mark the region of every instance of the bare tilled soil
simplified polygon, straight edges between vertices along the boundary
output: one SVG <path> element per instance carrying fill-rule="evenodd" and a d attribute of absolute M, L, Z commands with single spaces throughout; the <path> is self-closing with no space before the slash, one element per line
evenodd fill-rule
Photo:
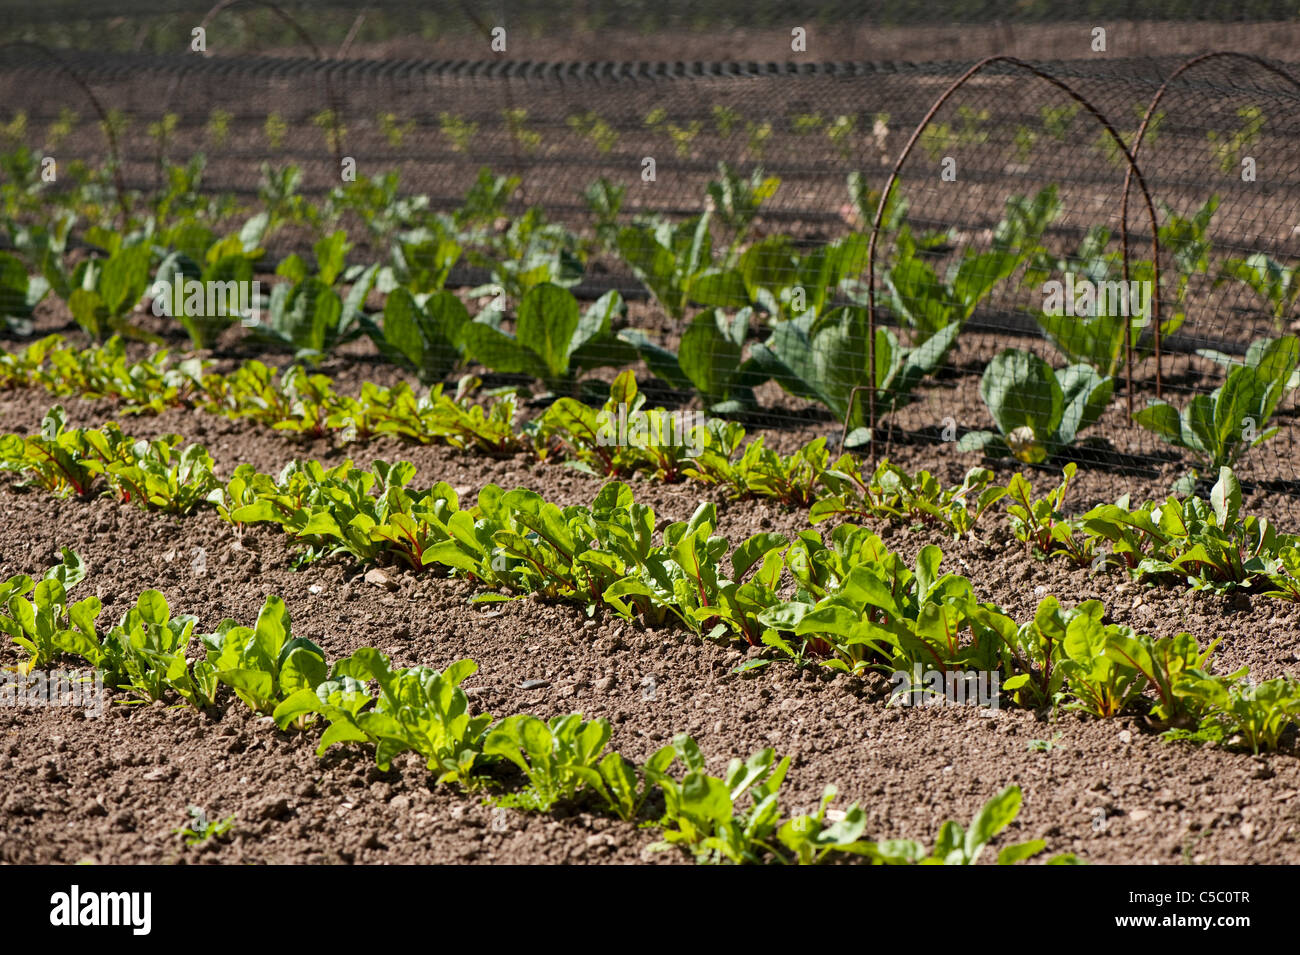
<path fill-rule="evenodd" d="M 296 634 L 317 641 L 332 659 L 363 646 L 377 646 L 398 664 L 440 667 L 469 656 L 481 667 L 466 683 L 475 707 L 499 716 L 526 710 L 546 717 L 575 710 L 612 721 L 614 749 L 641 760 L 683 730 L 695 736 L 716 772 L 730 759 L 769 745 L 793 758 L 784 806 L 813 807 L 827 783 L 867 809 L 869 837 L 931 840 L 944 819 L 966 820 L 991 795 L 1012 782 L 1023 786 L 1024 809 L 1003 840 L 1044 837 L 1052 853 L 1073 851 L 1092 863 L 1279 863 L 1300 861 L 1300 760 L 1290 735 L 1279 752 L 1259 758 L 1218 747 L 1164 742 L 1139 720 L 956 707 L 886 708 L 887 680 L 775 664 L 743 675 L 733 671 L 750 652 L 704 642 L 676 629 L 643 629 L 605 614 L 531 598 L 495 605 L 472 605 L 469 584 L 390 569 L 388 585 L 367 583 L 356 564 L 338 558 L 294 570 L 292 547 L 276 529 L 256 526 L 239 536 L 209 511 L 179 520 L 99 500 L 74 501 L 18 490 L 8 478 L 0 491 L 0 574 L 43 572 L 64 545 L 83 555 L 90 573 L 73 595 L 98 594 L 112 621 L 147 587 L 162 590 L 175 613 L 196 614 L 199 632 L 210 632 L 227 616 L 250 625 L 268 593 L 284 597 Z M 679 852 L 645 853 L 654 833 L 600 815 L 593 805 L 566 806 L 547 816 L 493 808 L 482 793 L 435 786 L 420 761 L 402 758 L 385 774 L 367 753 L 340 745 L 317 759 L 315 734 L 283 733 L 230 699 L 228 710 L 209 716 L 182 708 L 110 706 L 101 720 L 55 709 L 1 709 L 0 859 L 9 862 L 683 862 Z M 979 529 L 982 540 L 955 542 L 923 530 L 877 526 L 890 545 L 909 559 L 927 542 L 944 547 L 946 569 L 971 577 L 979 594 L 1024 619 L 1049 592 L 1068 604 L 1096 596 L 1106 601 L 1112 619 L 1161 636 L 1187 629 L 1204 639 L 1220 637 L 1219 668 L 1249 667 L 1261 679 L 1300 670 L 1300 608 L 1260 597 L 1223 597 L 1135 586 L 1119 575 L 1098 575 L 1029 559 L 993 515 Z M 294 457 L 408 458 L 418 464 L 417 485 L 446 479 L 467 497 L 489 482 L 529 486 L 560 503 L 589 502 L 600 482 L 560 466 L 382 442 L 337 450 L 195 412 L 125 421 L 128 431 L 143 435 L 174 431 L 209 445 L 225 474 L 242 460 L 272 472 Z M 792 534 L 807 526 L 806 513 L 761 501 L 719 502 L 720 533 L 734 541 L 763 529 Z M 636 493 L 664 519 L 686 519 L 707 492 L 696 485 L 635 482 Z M 215 817 L 237 816 L 232 840 L 189 850 L 173 833 L 193 804 Z M 0 429 L 30 431 L 52 399 L 41 391 L 0 395 Z M 973 463 L 936 447 L 910 443 L 893 449 L 908 467 L 928 466 L 948 480 Z M 1124 486 L 1139 496 L 1164 490 L 1131 476 L 1085 467 L 1086 496 L 1113 497 Z M 98 424 L 113 414 L 109 403 L 68 400 L 75 423 Z M 0 664 L 19 659 L 7 643 Z"/>

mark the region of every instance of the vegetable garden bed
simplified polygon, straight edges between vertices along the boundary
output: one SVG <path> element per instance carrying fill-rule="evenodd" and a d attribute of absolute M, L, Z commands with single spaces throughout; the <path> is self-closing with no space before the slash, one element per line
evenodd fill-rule
<path fill-rule="evenodd" d="M 1297 265 L 1282 224 L 1300 193 L 1286 166 L 1274 201 L 1233 182 L 1190 189 L 1205 166 L 1233 172 L 1245 152 L 1287 149 L 1297 95 L 1280 67 L 1249 59 L 1273 86 L 1209 85 L 1220 112 L 1205 143 L 1196 124 L 1162 121 L 1201 89 L 1189 80 L 1149 98 L 1165 67 L 1147 63 L 1119 80 L 1089 67 L 990 62 L 951 87 L 951 65 L 901 72 L 935 104 L 887 180 L 901 122 L 880 110 L 823 114 L 801 96 L 888 69 L 805 70 L 769 104 L 778 126 L 757 122 L 732 77 L 680 70 L 711 95 L 707 111 L 669 111 L 645 88 L 628 95 L 619 123 L 541 95 L 497 112 L 490 92 L 466 92 L 463 113 L 383 113 L 351 135 L 397 168 L 407 137 L 441 136 L 455 198 L 409 193 L 410 180 L 370 170 L 326 189 L 323 170 L 347 133 L 337 110 L 263 119 L 214 105 L 201 124 L 166 112 L 142 131 L 116 110 L 94 127 L 65 109 L 0 117 L 0 333 L 0 660 L 7 693 L 72 668 L 106 683 L 107 707 L 1 707 L 0 862 L 833 862 L 1272 863 L 1296 861 L 1300 798 L 1300 527 L 1296 526 Z M 1132 281 L 1155 297 L 1061 312 L 1051 305 L 1050 280 L 1067 275 L 1099 287 Z M 599 176 L 624 154 L 658 154 L 673 189 Z M 1154 149 L 1166 167 L 1124 218 L 1108 203 L 1127 169 L 1137 180 Z M 970 179 L 956 207 L 923 171 L 952 152 Z M 257 198 L 213 188 L 264 146 Z M 1015 100 L 1023 70 L 1075 98 Z M 470 141 L 523 167 L 516 177 L 477 165 Z M 67 143 L 66 177 L 51 188 L 40 153 Z M 113 153 L 104 165 L 80 165 L 104 135 Z M 1024 169 L 1076 163 L 1060 181 Z M 202 298 L 223 282 L 251 299 Z"/>

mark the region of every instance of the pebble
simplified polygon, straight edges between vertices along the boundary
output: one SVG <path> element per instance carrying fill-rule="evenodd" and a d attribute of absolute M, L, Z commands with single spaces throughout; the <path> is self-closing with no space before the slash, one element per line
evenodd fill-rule
<path fill-rule="evenodd" d="M 529 679 L 518 684 L 518 688 L 522 690 L 530 690 L 544 688 L 551 686 L 551 681 L 544 679 Z"/>
<path fill-rule="evenodd" d="M 364 578 L 366 583 L 376 586 L 383 587 L 389 590 L 395 590 L 399 587 L 396 580 L 386 572 L 380 568 L 372 568 L 365 573 Z"/>

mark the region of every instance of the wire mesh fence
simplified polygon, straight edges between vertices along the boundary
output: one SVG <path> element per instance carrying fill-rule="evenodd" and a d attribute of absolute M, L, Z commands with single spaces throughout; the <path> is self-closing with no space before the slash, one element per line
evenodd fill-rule
<path fill-rule="evenodd" d="M 953 442 L 962 453 L 1010 456 L 1017 465 L 1071 460 L 1159 477 L 1195 464 L 1209 478 L 1223 462 L 1283 503 L 1300 500 L 1296 469 L 1296 299 L 1300 289 L 1300 70 L 1250 53 L 1151 57 L 1092 55 L 1090 33 L 1073 59 L 925 62 L 548 62 L 507 57 L 439 60 L 172 54 L 53 51 L 23 41 L 2 48 L 0 106 L 8 148 L 30 147 L 28 172 L 7 162 L 5 179 L 30 178 L 39 158 L 55 157 L 62 168 L 110 166 L 135 220 L 176 183 L 177 168 L 202 155 L 201 190 L 255 208 L 285 208 L 302 195 L 327 206 L 355 244 L 353 259 L 411 265 L 433 237 L 454 241 L 463 252 L 441 278 L 504 336 L 517 326 L 520 307 L 540 281 L 568 287 L 584 306 L 613 289 L 628 307 L 614 318 L 617 340 L 587 348 L 584 367 L 634 363 L 641 377 L 662 380 L 664 397 L 801 435 L 826 434 L 878 457 L 902 445 Z M 286 218 L 259 269 L 310 250 L 324 225 Z M 482 202 L 495 189 L 509 199 L 476 223 L 465 197 Z M 497 371 L 489 357 L 460 348 L 453 357 Z M 237 228 L 241 217 L 228 210 L 209 224 L 220 232 Z M 1294 17 L 1288 5 L 1255 9 L 1261 18 Z M 370 188 L 344 202 L 352 175 Z M 989 6 L 970 7 L 971 22 L 984 22 Z"/>

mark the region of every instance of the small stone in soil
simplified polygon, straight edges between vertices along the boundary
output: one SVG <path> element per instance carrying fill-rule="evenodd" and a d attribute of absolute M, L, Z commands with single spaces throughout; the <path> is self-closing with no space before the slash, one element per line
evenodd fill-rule
<path fill-rule="evenodd" d="M 530 690 L 548 687 L 552 684 L 549 680 L 541 679 L 529 679 L 518 684 L 518 688 L 522 690 Z"/>
<path fill-rule="evenodd" d="M 398 586 L 397 582 L 390 575 L 380 568 L 373 568 L 366 572 L 364 578 L 365 582 L 373 585 L 382 587 L 392 590 L 396 590 Z"/>

